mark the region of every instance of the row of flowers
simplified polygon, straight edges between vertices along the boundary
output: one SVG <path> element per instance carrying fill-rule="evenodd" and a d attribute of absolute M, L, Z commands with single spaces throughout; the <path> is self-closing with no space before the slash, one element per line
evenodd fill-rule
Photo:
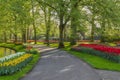
<path fill-rule="evenodd" d="M 0 58 L 0 63 L 2 63 L 6 61 L 8 61 L 21 56 L 25 54 L 25 52 L 18 52 L 14 54 L 13 54 Z"/>
<path fill-rule="evenodd" d="M 120 49 L 118 48 L 116 48 L 108 46 L 96 44 L 80 44 L 80 46 L 94 49 L 100 51 L 105 52 L 112 55 L 120 55 Z"/>
<path fill-rule="evenodd" d="M 101 51 L 97 49 L 97 50 L 92 47 L 92 48 L 87 46 L 87 44 L 81 44 L 81 46 L 74 46 L 70 49 L 72 50 L 84 53 L 84 54 L 88 54 L 102 57 L 103 58 L 107 59 L 114 62 L 120 63 L 120 56 L 117 54 L 116 56 L 115 53 L 109 53 L 106 51 Z M 95 45 L 97 44 L 92 44 Z M 83 45 L 83 46 L 82 47 L 82 45 Z M 86 46 L 85 47 L 85 45 L 86 45 Z M 102 46 L 102 45 L 101 44 L 101 46 Z"/>
<path fill-rule="evenodd" d="M 24 67 L 28 62 L 32 60 L 32 54 L 25 54 L 21 56 L 11 60 L 3 62 L 4 63 L 0 63 L 0 75 L 4 75 L 11 74 L 22 69 L 22 67 Z"/>

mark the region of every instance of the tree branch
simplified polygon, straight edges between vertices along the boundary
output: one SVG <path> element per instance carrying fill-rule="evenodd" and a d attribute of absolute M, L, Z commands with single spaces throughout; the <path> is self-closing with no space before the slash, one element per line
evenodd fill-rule
<path fill-rule="evenodd" d="M 42 3 L 48 6 L 56 11 L 57 11 L 57 9 L 48 3 L 44 2 L 45 1 L 36 0 L 39 4 L 43 4 Z"/>

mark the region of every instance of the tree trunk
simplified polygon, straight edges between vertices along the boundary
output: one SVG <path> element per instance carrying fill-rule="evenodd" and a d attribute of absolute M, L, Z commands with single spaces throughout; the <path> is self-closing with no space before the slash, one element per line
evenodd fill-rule
<path fill-rule="evenodd" d="M 34 39 L 35 45 L 37 43 L 37 39 L 36 32 L 35 21 L 34 17 L 35 18 L 34 8 L 34 4 L 33 0 L 31 0 L 32 8 L 32 13 L 33 21 L 33 25 L 34 35 Z"/>
<path fill-rule="evenodd" d="M 25 44 L 26 42 L 26 35 L 24 31 L 22 34 L 22 40 Z"/>
<path fill-rule="evenodd" d="M 91 25 L 92 23 L 91 30 L 91 42 L 94 42 L 94 36 L 95 30 L 94 17 L 92 17 Z"/>
<path fill-rule="evenodd" d="M 30 38 L 29 26 L 27 29 L 27 40 L 31 39 Z"/>
<path fill-rule="evenodd" d="M 12 34 L 10 32 L 9 39 L 11 43 L 12 38 Z"/>
<path fill-rule="evenodd" d="M 16 44 L 17 40 L 17 34 L 14 34 L 14 37 L 15 41 L 14 41 Z"/>
<path fill-rule="evenodd" d="M 78 18 L 79 18 L 78 13 L 79 9 L 78 11 L 78 3 L 75 4 L 74 3 L 71 9 L 71 15 L 72 13 L 71 20 L 71 34 L 70 45 L 75 45 L 76 43 L 77 36 L 77 32 Z"/>
<path fill-rule="evenodd" d="M 76 44 L 77 32 L 77 27 L 75 22 L 75 18 L 72 18 L 71 23 L 71 34 L 70 45 L 75 45 Z"/>
<path fill-rule="evenodd" d="M 4 41 L 6 44 L 7 40 L 7 36 L 5 30 L 4 32 Z"/>
<path fill-rule="evenodd" d="M 101 34 L 101 42 L 105 42 L 105 20 L 103 20 L 101 26 L 102 29 Z"/>
<path fill-rule="evenodd" d="M 48 47 L 50 44 L 49 40 L 50 38 L 50 26 L 51 20 L 50 19 L 51 15 L 51 11 L 49 7 L 48 10 L 48 15 L 47 17 L 46 8 L 44 11 L 45 20 L 46 30 L 46 37 L 45 41 L 46 41 Z"/>
<path fill-rule="evenodd" d="M 67 41 L 67 35 L 66 31 L 67 31 L 65 27 L 63 34 L 64 34 L 64 41 Z"/>
<path fill-rule="evenodd" d="M 37 39 L 36 30 L 35 24 L 33 23 L 34 35 L 34 39 L 35 45 L 37 43 Z"/>
<path fill-rule="evenodd" d="M 77 34 L 76 35 L 77 31 L 76 26 L 72 26 L 74 27 L 71 29 L 71 31 L 72 35 L 71 33 L 70 45 L 75 45 L 76 44 L 76 40 L 77 36 L 76 38 Z"/>
<path fill-rule="evenodd" d="M 48 25 L 46 32 L 46 40 L 45 40 L 47 44 L 48 47 L 50 43 L 49 41 L 49 37 L 50 27 Z"/>
<path fill-rule="evenodd" d="M 64 48 L 64 41 L 63 37 L 64 25 L 63 24 L 59 26 L 59 44 L 58 48 Z"/>
<path fill-rule="evenodd" d="M 70 45 L 75 45 L 76 44 L 77 32 L 77 25 L 76 20 L 74 16 L 72 16 L 71 25 L 71 34 Z"/>

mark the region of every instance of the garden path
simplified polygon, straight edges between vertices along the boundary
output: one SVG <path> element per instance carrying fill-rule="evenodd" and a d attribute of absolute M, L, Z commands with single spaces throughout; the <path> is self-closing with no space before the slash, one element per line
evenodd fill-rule
<path fill-rule="evenodd" d="M 37 64 L 30 73 L 29 73 L 24 77 L 20 80 L 102 80 L 95 70 L 93 69 L 87 64 L 81 60 L 76 58 L 76 57 L 73 56 L 68 54 L 66 51 L 58 50 L 60 49 L 51 48 L 44 46 L 37 46 L 36 48 L 40 50 L 41 52 L 41 56 L 42 54 L 41 58 Z"/>

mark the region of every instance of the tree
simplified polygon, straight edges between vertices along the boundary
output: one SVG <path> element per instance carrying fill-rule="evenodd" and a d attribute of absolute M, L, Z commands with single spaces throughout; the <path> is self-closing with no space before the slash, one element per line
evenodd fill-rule
<path fill-rule="evenodd" d="M 76 44 L 77 34 L 77 26 L 81 27 L 79 26 L 80 22 L 79 24 L 79 17 L 80 19 L 79 15 L 80 13 L 78 12 L 80 12 L 78 8 L 79 8 L 79 4 L 80 0 L 75 0 L 77 1 L 71 0 L 71 41 L 70 39 L 71 43 L 69 44 L 74 45 Z"/>
<path fill-rule="evenodd" d="M 64 38 L 63 40 L 64 36 L 63 38 L 63 32 L 67 23 L 70 19 L 70 13 L 69 15 L 70 10 L 69 12 L 70 2 L 68 1 L 63 1 L 65 0 L 59 1 L 61 0 L 55 0 L 51 1 L 47 0 L 45 1 L 37 0 L 37 2 L 40 2 L 38 3 L 46 5 L 52 8 L 55 12 L 56 14 L 57 12 L 57 16 L 59 21 L 59 44 L 58 48 L 63 48 L 64 46 Z M 53 7 L 52 5 L 53 3 Z"/>
<path fill-rule="evenodd" d="M 41 4 L 41 8 L 44 13 L 44 20 L 46 27 L 46 33 L 45 38 L 46 36 L 45 42 L 47 45 L 48 47 L 50 43 L 49 41 L 50 37 L 50 36 L 51 22 L 51 8 L 45 5 Z"/>

